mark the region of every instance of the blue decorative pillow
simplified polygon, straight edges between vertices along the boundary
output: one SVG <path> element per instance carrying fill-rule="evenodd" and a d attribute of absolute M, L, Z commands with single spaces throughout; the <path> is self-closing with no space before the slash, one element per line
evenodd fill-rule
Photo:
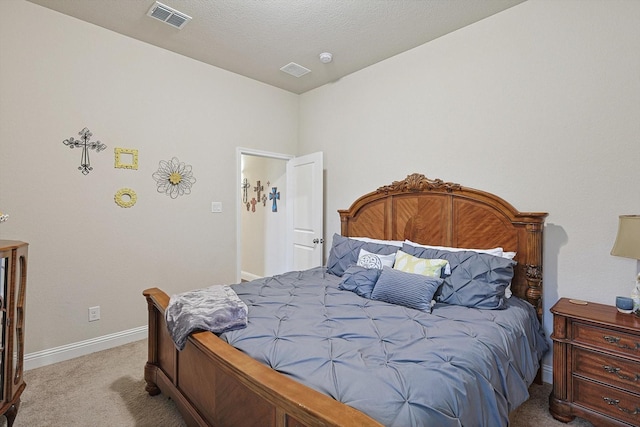
<path fill-rule="evenodd" d="M 371 269 L 355 265 L 352 265 L 346 270 L 342 276 L 342 280 L 339 284 L 340 289 L 346 290 L 354 292 L 360 296 L 371 299 L 371 294 L 378 279 L 382 271 L 381 269 Z"/>
<path fill-rule="evenodd" d="M 372 299 L 379 300 L 431 313 L 431 303 L 434 295 L 439 286 L 443 283 L 443 279 L 416 274 L 403 272 L 389 267 L 384 267 L 376 284 L 371 295 Z"/>
<path fill-rule="evenodd" d="M 436 301 L 444 303 L 484 309 L 503 309 L 505 304 L 505 290 L 513 278 L 515 261 L 497 256 L 469 251 L 453 252 L 428 248 L 421 248 L 408 245 L 404 245 L 402 250 L 417 257 L 431 259 L 435 258 L 446 259 L 450 263 L 451 274 L 444 279 L 443 285 L 436 295 Z"/>
<path fill-rule="evenodd" d="M 327 263 L 327 271 L 337 276 L 342 276 L 344 272 L 348 267 L 357 263 L 361 248 L 373 254 L 387 255 L 395 253 L 399 248 L 398 246 L 367 242 L 347 238 L 334 233 L 332 245 Z"/>

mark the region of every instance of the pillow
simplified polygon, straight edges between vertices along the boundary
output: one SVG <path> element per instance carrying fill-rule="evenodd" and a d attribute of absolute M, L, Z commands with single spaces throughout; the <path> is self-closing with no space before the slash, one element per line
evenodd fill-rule
<path fill-rule="evenodd" d="M 384 267 L 370 297 L 373 299 L 404 306 L 431 313 L 431 303 L 434 295 L 439 286 L 443 283 L 443 279 L 416 274 L 408 273 L 388 267 Z"/>
<path fill-rule="evenodd" d="M 367 242 L 351 239 L 334 233 L 331 249 L 327 263 L 327 271 L 330 273 L 340 277 L 349 266 L 357 263 L 360 249 L 364 249 L 371 253 L 386 255 L 394 253 L 399 249 L 397 246 Z"/>
<path fill-rule="evenodd" d="M 442 286 L 435 297 L 437 301 L 449 304 L 485 309 L 503 309 L 505 304 L 505 290 L 513 278 L 515 261 L 487 254 L 470 251 L 463 251 L 453 252 L 428 248 L 419 248 L 404 244 L 403 251 L 420 258 L 440 258 L 449 261 L 451 268 L 451 275 L 445 278 Z"/>
<path fill-rule="evenodd" d="M 507 299 L 511 298 L 512 294 L 511 285 L 510 283 L 506 288 L 505 291 L 505 299 Z"/>
<path fill-rule="evenodd" d="M 391 245 L 399 247 L 402 247 L 404 242 L 403 241 L 393 240 L 388 240 L 376 239 L 365 237 L 349 237 L 352 239 L 367 242 L 382 244 Z"/>
<path fill-rule="evenodd" d="M 479 249 L 461 248 L 441 246 L 437 246 L 425 245 L 416 243 L 409 240 L 405 240 L 404 243 L 416 247 L 428 248 L 435 249 L 444 250 L 452 252 L 463 251 L 472 251 L 480 253 L 484 253 L 496 256 L 502 257 L 504 253 L 502 247 L 493 248 L 489 249 Z M 516 253 L 508 252 L 508 254 L 514 254 L 510 259 L 512 259 L 515 254 Z"/>
<path fill-rule="evenodd" d="M 352 265 L 346 270 L 342 276 L 342 281 L 338 284 L 339 289 L 351 291 L 363 297 L 370 299 L 372 291 L 381 273 L 382 269 L 368 269 L 360 266 Z"/>
<path fill-rule="evenodd" d="M 448 266 L 448 261 L 443 259 L 428 259 L 415 257 L 401 250 L 398 250 L 393 268 L 401 271 L 433 277 L 441 278 L 444 267 Z"/>
<path fill-rule="evenodd" d="M 365 268 L 369 268 L 382 269 L 384 266 L 393 267 L 396 258 L 396 254 L 382 255 L 374 254 L 364 249 L 360 249 L 358 258 L 357 265 Z"/>
<path fill-rule="evenodd" d="M 508 252 L 504 251 L 502 257 L 505 258 L 510 259 L 514 259 L 517 253 L 515 252 Z M 509 299 L 512 295 L 511 284 L 511 282 L 507 287 L 505 291 L 505 298 Z"/>
<path fill-rule="evenodd" d="M 500 247 L 489 249 L 470 249 L 449 247 L 424 245 L 413 242 L 409 240 L 405 240 L 404 242 L 413 246 L 438 249 L 451 251 L 452 252 L 457 251 L 466 250 L 498 256 L 508 259 L 514 259 L 517 253 L 516 252 L 504 251 L 502 247 Z M 509 298 L 512 296 L 511 285 L 510 283 L 505 290 L 505 298 Z M 445 270 L 445 274 L 450 274 L 450 270 L 448 264 Z"/>

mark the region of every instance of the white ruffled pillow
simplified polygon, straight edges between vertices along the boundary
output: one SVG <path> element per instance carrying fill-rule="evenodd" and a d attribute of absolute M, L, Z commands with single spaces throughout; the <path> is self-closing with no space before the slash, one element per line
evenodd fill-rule
<path fill-rule="evenodd" d="M 445 250 L 450 252 L 467 251 L 471 251 L 479 253 L 483 253 L 501 257 L 509 258 L 505 256 L 502 247 L 493 248 L 489 249 L 480 249 L 462 248 L 454 247 L 438 246 L 426 245 L 413 242 L 409 240 L 405 240 L 404 243 L 417 247 L 429 248 L 432 249 Z M 514 255 L 509 259 L 511 259 L 515 256 L 515 252 L 507 252 Z"/>
<path fill-rule="evenodd" d="M 393 240 L 388 240 L 376 239 L 365 237 L 349 237 L 349 238 L 360 241 L 370 243 L 382 244 L 387 245 L 391 245 L 399 247 L 403 247 L 402 246 L 404 242 L 403 241 Z"/>

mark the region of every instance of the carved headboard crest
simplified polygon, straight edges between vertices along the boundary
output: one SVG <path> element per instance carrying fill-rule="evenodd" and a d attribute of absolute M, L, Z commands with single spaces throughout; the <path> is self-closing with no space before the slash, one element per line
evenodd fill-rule
<path fill-rule="evenodd" d="M 376 190 L 379 193 L 385 192 L 385 194 L 391 191 L 395 191 L 418 192 L 427 190 L 444 189 L 448 192 L 452 192 L 454 190 L 458 190 L 462 188 L 460 184 L 442 181 L 441 179 L 437 179 L 433 180 L 426 177 L 423 174 L 416 173 L 409 175 L 403 181 L 395 181 L 391 184 L 380 187 Z"/>

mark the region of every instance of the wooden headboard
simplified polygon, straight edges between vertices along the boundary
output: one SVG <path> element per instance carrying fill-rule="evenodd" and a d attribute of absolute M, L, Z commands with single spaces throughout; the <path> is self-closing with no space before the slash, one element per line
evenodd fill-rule
<path fill-rule="evenodd" d="M 348 210 L 339 210 L 342 235 L 356 237 L 363 236 L 380 239 L 393 240 L 408 239 L 417 243 L 444 246 L 484 249 L 498 247 L 517 253 L 515 259 L 518 263 L 511 286 L 513 294 L 531 302 L 542 319 L 541 299 L 542 293 L 542 248 L 544 220 L 548 214 L 543 212 L 520 212 L 502 198 L 489 193 L 437 179 L 433 180 L 415 172 L 403 180 L 382 187 L 357 199 Z"/>

